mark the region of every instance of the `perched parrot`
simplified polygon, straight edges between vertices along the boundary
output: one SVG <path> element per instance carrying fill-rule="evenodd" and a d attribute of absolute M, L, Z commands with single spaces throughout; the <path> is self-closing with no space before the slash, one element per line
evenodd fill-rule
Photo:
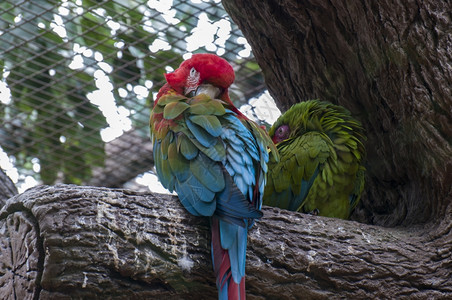
<path fill-rule="evenodd" d="M 279 117 L 268 133 L 279 150 L 280 162 L 270 159 L 268 166 L 269 170 L 263 200 L 264 205 L 273 206 L 294 211 L 299 211 L 324 216 L 348 219 L 351 212 L 360 200 L 364 185 L 364 179 L 365 169 L 363 165 L 365 154 L 364 142 L 365 140 L 364 131 L 359 121 L 353 118 L 348 110 L 340 106 L 316 100 L 312 100 L 296 104 Z"/>
<path fill-rule="evenodd" d="M 156 98 L 150 119 L 151 134 L 156 172 L 163 186 L 171 191 L 175 190 L 183 206 L 193 215 L 210 217 L 212 238 L 211 243 L 213 264 L 218 290 L 219 299 L 245 299 L 245 263 L 248 230 L 256 219 L 262 216 L 261 209 L 269 155 L 268 148 L 272 148 L 274 153 L 273 161 L 277 161 L 277 150 L 267 133 L 255 123 L 247 119 L 232 103 L 228 94 L 228 89 L 235 77 L 233 69 L 227 61 L 213 54 L 196 54 L 181 63 L 180 67 L 171 73 L 165 74 L 167 83 L 161 88 Z"/>

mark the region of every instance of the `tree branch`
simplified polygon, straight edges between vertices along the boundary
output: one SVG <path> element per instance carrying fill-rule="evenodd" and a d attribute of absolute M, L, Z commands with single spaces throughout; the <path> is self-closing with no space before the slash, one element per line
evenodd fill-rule
<path fill-rule="evenodd" d="M 121 187 L 123 184 L 141 174 L 152 169 L 154 161 L 153 162 L 152 144 L 149 136 L 143 136 L 143 133 L 136 129 L 132 129 L 121 136 L 105 145 L 105 151 L 106 155 L 104 167 L 94 168 L 92 177 L 87 183 L 88 185 L 110 187 Z"/>
<path fill-rule="evenodd" d="M 21 299 L 34 294 L 39 299 L 72 297 L 77 298 L 104 299 L 113 296 L 117 299 L 146 298 L 206 299 L 216 297 L 216 290 L 210 255 L 210 237 L 207 218 L 193 217 L 184 210 L 175 196 L 137 193 L 131 191 L 66 185 L 36 187 L 14 197 L 0 212 L 0 291 L 0 298 L 7 299 L 9 294 Z M 247 254 L 247 294 L 250 299 L 269 299 L 273 298 L 296 299 L 308 298 L 319 299 L 351 298 L 355 299 L 411 297 L 421 299 L 452 296 L 452 224 L 444 222 L 426 227 L 388 229 L 354 222 L 306 215 L 264 207 L 264 217 L 251 229 Z"/>

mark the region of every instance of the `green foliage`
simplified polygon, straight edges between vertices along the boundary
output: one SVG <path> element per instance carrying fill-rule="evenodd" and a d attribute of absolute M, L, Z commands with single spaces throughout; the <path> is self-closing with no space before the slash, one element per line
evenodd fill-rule
<path fill-rule="evenodd" d="M 214 22 L 224 18 L 227 14 L 220 6 L 209 3 L 193 4 L 189 1 L 175 0 L 172 7 L 176 10 L 175 18 L 181 21 L 176 25 L 169 24 L 162 13 L 145 1 L 132 0 L 112 1 L 85 0 L 80 1 L 44 0 L 25 1 L 19 6 L 12 0 L 0 1 L 0 80 L 6 83 L 11 92 L 11 99 L 4 103 L 0 102 L 0 147 L 15 159 L 16 167 L 23 170 L 31 170 L 34 162 L 39 161 L 40 167 L 39 179 L 44 183 L 51 184 L 57 181 L 80 184 L 87 181 L 92 175 L 92 168 L 103 165 L 105 159 L 104 144 L 100 132 L 109 125 L 101 110 L 88 99 L 88 95 L 98 89 L 96 71 L 102 71 L 113 86 L 112 91 L 117 107 L 122 106 L 133 114 L 132 127 L 142 128 L 143 136 L 148 136 L 149 109 L 152 97 L 164 83 L 168 66 L 178 67 L 187 48 L 185 39 L 197 25 L 199 14 L 204 10 Z M 157 39 L 170 43 L 171 49 L 151 51 L 150 47 Z M 227 51 L 225 57 L 231 61 L 236 60 L 235 50 L 243 48 L 235 42 L 226 42 L 235 51 Z M 148 98 L 135 91 L 137 86 L 148 89 Z M 83 65 L 74 67 L 75 58 L 79 59 Z M 244 65 L 253 70 L 254 65 Z M 104 101 L 98 98 L 95 103 Z M 56 16 L 63 22 L 58 23 Z"/>

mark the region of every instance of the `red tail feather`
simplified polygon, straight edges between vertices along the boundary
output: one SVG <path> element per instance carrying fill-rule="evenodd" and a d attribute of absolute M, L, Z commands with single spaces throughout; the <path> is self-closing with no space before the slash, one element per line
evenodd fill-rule
<path fill-rule="evenodd" d="M 245 289 L 245 277 L 243 277 L 240 283 L 241 284 L 236 284 L 231 277 L 230 283 L 228 287 L 228 300 L 242 300 L 246 298 Z"/>
<path fill-rule="evenodd" d="M 244 276 L 239 284 L 235 283 L 232 278 L 230 260 L 228 252 L 221 247 L 220 235 L 219 226 L 219 220 L 214 215 L 211 219 L 211 224 L 212 238 L 211 242 L 212 246 L 212 253 L 213 265 L 216 278 L 216 283 L 219 293 L 219 298 L 222 299 L 222 296 L 226 296 L 223 289 L 227 288 L 227 299 L 232 300 L 243 300 L 246 298 L 245 287 L 245 278 Z"/>

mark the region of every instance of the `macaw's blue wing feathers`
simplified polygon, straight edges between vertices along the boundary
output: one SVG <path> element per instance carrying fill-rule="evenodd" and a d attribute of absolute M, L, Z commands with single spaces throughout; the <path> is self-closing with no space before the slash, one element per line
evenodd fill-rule
<path fill-rule="evenodd" d="M 225 188 L 225 181 L 224 176 L 221 165 L 215 161 L 211 160 L 205 154 L 201 153 L 195 158 L 190 161 L 190 173 L 194 175 L 205 187 L 213 192 L 222 192 Z"/>
<path fill-rule="evenodd" d="M 257 125 L 245 120 L 241 120 L 235 117 L 233 113 L 229 110 L 225 110 L 229 113 L 224 116 L 223 124 L 227 124 L 227 126 L 230 130 L 223 132 L 222 138 L 227 139 L 230 143 L 232 148 L 241 153 L 245 152 L 243 146 L 246 145 L 247 149 L 247 154 L 257 161 L 261 159 L 260 155 L 262 150 L 266 154 L 268 159 L 267 146 L 259 145 L 260 149 L 259 150 L 257 144 L 258 142 L 255 137 L 250 130 L 250 124 Z M 271 143 L 271 140 L 267 141 Z"/>
<path fill-rule="evenodd" d="M 232 112 L 226 110 L 227 113 L 222 120 L 224 128 L 221 137 L 226 145 L 226 160 L 224 164 L 227 170 L 233 178 L 234 182 L 243 194 L 248 195 L 248 199 L 253 199 L 253 188 L 256 184 L 256 173 L 266 174 L 262 168 L 256 169 L 261 164 L 261 160 L 266 164 L 268 161 L 267 144 L 254 136 L 248 127 L 249 121 L 242 121 L 234 116 Z M 259 187 L 261 195 L 264 187 Z"/>
<path fill-rule="evenodd" d="M 261 217 L 260 208 L 261 194 L 257 200 L 259 205 L 253 205 L 253 190 L 258 177 L 258 183 L 265 183 L 265 176 L 261 168 L 257 168 L 261 160 L 268 161 L 267 145 L 260 140 L 258 142 L 246 126 L 248 122 L 242 122 L 232 110 L 224 109 L 222 101 L 210 99 L 215 103 L 211 109 L 207 100 L 198 98 L 194 101 L 187 100 L 191 105 L 181 102 L 184 98 L 171 97 L 171 101 L 166 100 L 166 105 L 160 105 L 165 113 L 168 105 L 172 105 L 165 115 L 176 119 L 164 118 L 162 122 L 167 122 L 169 131 L 160 139 L 156 138 L 155 165 L 160 178 L 171 186 L 171 178 L 176 177 L 175 189 L 187 210 L 196 215 L 212 215 L 214 206 L 218 216 L 238 225 L 245 226 L 244 219 Z M 203 115 L 202 112 L 211 112 L 215 115 Z M 192 113 L 192 106 L 196 106 L 195 110 L 196 114 Z M 262 184 L 258 189 L 264 189 Z"/>
<path fill-rule="evenodd" d="M 198 154 L 199 150 L 193 143 L 186 135 L 180 135 L 177 141 L 177 148 L 180 153 L 186 158 L 184 159 L 190 160 L 194 159 Z"/>
<path fill-rule="evenodd" d="M 185 123 L 188 128 L 191 132 L 196 140 L 203 146 L 208 148 L 213 146 L 214 145 L 218 142 L 209 132 L 197 124 L 193 123 L 190 118 L 185 118 Z"/>
<path fill-rule="evenodd" d="M 168 159 L 168 155 L 163 154 L 162 149 L 162 141 L 156 140 L 154 143 L 153 149 L 154 161 L 156 156 L 160 158 L 160 163 L 156 165 L 156 169 L 157 173 L 162 174 L 159 178 L 162 185 L 170 191 L 174 191 L 174 184 L 175 178 L 172 176 L 170 166 Z"/>
<path fill-rule="evenodd" d="M 192 175 L 182 182 L 176 181 L 175 185 L 175 189 L 181 202 L 188 211 L 192 214 L 198 216 L 211 216 L 214 212 L 216 208 L 216 202 L 214 201 L 215 193 L 205 188 L 205 186 L 197 180 L 195 176 Z"/>
<path fill-rule="evenodd" d="M 212 136 L 214 137 L 218 137 L 221 133 L 222 131 L 222 127 L 220 122 L 216 116 L 212 115 L 196 115 L 194 116 L 190 116 L 189 119 L 194 123 L 198 125 L 205 130 Z"/>
<path fill-rule="evenodd" d="M 218 216 L 222 219 L 227 220 L 228 222 L 236 224 L 243 227 L 247 226 L 246 219 L 254 218 L 258 218 L 262 217 L 262 212 L 255 208 L 252 204 L 238 188 L 232 181 L 231 176 L 224 171 L 225 175 L 226 184 L 224 190 L 218 195 L 217 199 L 217 209 L 215 213 Z"/>
<path fill-rule="evenodd" d="M 226 154 L 225 146 L 221 140 L 218 140 L 214 142 L 208 142 L 214 144 L 214 145 L 207 147 L 200 143 L 194 134 L 187 128 L 181 128 L 179 137 L 187 140 L 192 144 L 188 147 L 194 147 L 196 148 L 195 152 L 200 151 L 206 155 L 209 158 L 217 162 L 221 162 L 225 160 Z M 195 157 L 195 155 L 190 158 L 191 159 Z"/>
<path fill-rule="evenodd" d="M 190 162 L 181 155 L 180 156 L 180 152 L 177 151 L 177 146 L 175 142 L 173 142 L 168 145 L 168 159 L 172 174 L 176 177 L 177 181 L 182 182 L 186 181 L 189 176 L 191 175 L 189 171 L 190 163 Z"/>

